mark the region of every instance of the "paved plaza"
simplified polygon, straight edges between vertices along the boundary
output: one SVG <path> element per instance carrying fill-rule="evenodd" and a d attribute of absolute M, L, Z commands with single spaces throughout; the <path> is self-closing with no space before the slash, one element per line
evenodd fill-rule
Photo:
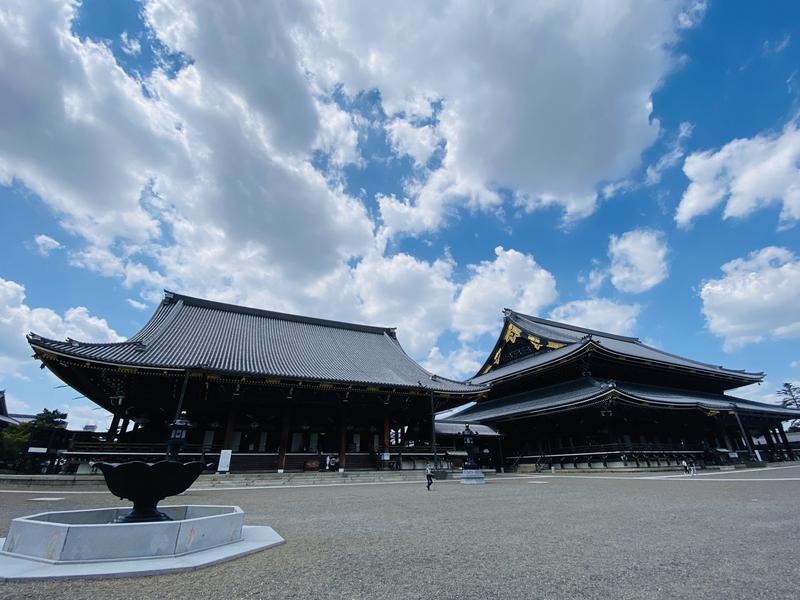
<path fill-rule="evenodd" d="M 681 475 L 605 474 L 507 476 L 491 478 L 485 486 L 465 486 L 453 481 L 438 482 L 426 493 L 424 481 L 207 490 L 196 488 L 169 503 L 237 504 L 247 512 L 246 524 L 268 524 L 288 540 L 282 546 L 230 562 L 187 573 L 124 579 L 15 582 L 0 583 L 0 599 L 193 598 L 346 598 L 350 599 L 571 598 L 688 598 L 721 599 L 798 598 L 800 584 L 797 539 L 800 504 L 800 466 L 776 466 L 765 469 L 705 473 L 692 478 Z M 11 518 L 43 511 L 124 505 L 106 491 L 71 488 L 0 491 L 0 536 L 6 535 Z"/>

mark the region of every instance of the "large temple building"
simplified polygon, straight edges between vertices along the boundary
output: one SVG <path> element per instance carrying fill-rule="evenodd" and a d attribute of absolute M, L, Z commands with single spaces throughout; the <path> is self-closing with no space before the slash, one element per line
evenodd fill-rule
<path fill-rule="evenodd" d="M 782 426 L 784 420 L 796 418 L 800 412 L 728 395 L 729 390 L 763 381 L 764 374 L 733 370 L 685 358 L 645 345 L 637 339 L 541 319 L 506 309 L 503 329 L 487 361 L 469 383 L 492 388 L 477 404 L 457 414 L 458 421 L 491 424 L 503 434 L 507 461 L 516 466 L 534 465 L 563 468 L 625 466 L 646 467 L 698 463 L 754 457 L 753 438 L 764 435 L 769 459 L 795 458 Z"/>
<path fill-rule="evenodd" d="M 51 340 L 32 333 L 27 338 L 38 360 L 66 383 L 114 415 L 109 431 L 75 439 L 67 455 L 73 460 L 156 458 L 163 454 L 170 424 L 182 415 L 192 423 L 184 454 L 213 462 L 223 449 L 233 450 L 231 470 L 290 471 L 322 468 L 331 456 L 341 469 L 415 468 L 437 458 L 457 462 L 460 430 L 467 423 L 478 435 L 483 465 L 510 468 L 621 466 L 656 466 L 756 458 L 752 438 L 764 435 L 770 459 L 794 459 L 781 423 L 800 416 L 800 412 L 742 399 L 725 392 L 763 380 L 763 374 L 730 370 L 670 354 L 642 344 L 639 340 L 540 319 L 506 309 L 502 333 L 479 373 L 462 383 L 428 373 L 402 350 L 393 328 L 359 325 L 242 307 L 167 292 L 149 322 L 127 342 L 102 344 Z"/>
<path fill-rule="evenodd" d="M 404 353 L 392 328 L 375 327 L 304 317 L 225 304 L 167 292 L 149 322 L 127 342 L 102 344 L 49 340 L 32 333 L 27 337 L 36 357 L 58 377 L 115 416 L 104 442 L 81 441 L 70 450 L 73 457 L 97 458 L 111 451 L 122 457 L 144 457 L 162 455 L 169 424 L 182 414 L 192 422 L 186 452 L 214 459 L 221 449 L 233 449 L 232 470 L 302 470 L 320 462 L 322 455 L 337 457 L 339 469 L 377 468 L 396 463 L 399 456 L 412 463 L 433 459 L 433 413 L 477 398 L 488 391 L 488 385 L 455 382 L 429 373 Z"/>

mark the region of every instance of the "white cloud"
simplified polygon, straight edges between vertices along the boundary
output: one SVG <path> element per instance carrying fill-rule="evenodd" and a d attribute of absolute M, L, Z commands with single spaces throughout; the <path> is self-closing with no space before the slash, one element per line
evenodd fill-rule
<path fill-rule="evenodd" d="M 479 180 L 463 175 L 454 176 L 448 169 L 438 169 L 421 185 L 412 186 L 408 191 L 416 199 L 398 199 L 393 196 L 377 196 L 383 227 L 380 234 L 387 238 L 398 233 L 405 233 L 415 235 L 442 227 L 458 203 L 474 211 L 483 210 L 499 207 L 502 203 L 501 197 L 495 192 L 487 189 Z"/>
<path fill-rule="evenodd" d="M 85 425 L 96 425 L 98 432 L 107 431 L 110 426 L 112 415 L 107 411 L 96 406 L 92 406 L 87 403 L 79 402 L 70 402 L 59 405 L 58 410 L 67 413 L 67 425 L 70 430 L 82 430 Z"/>
<path fill-rule="evenodd" d="M 42 256 L 47 256 L 54 250 L 62 248 L 62 244 L 53 238 L 44 234 L 38 234 L 34 239 L 38 254 Z"/>
<path fill-rule="evenodd" d="M 591 270 L 588 276 L 579 276 L 579 282 L 584 284 L 587 294 L 593 296 L 597 294 L 597 293 L 608 276 L 608 269 L 599 267 Z"/>
<path fill-rule="evenodd" d="M 63 226 L 85 239 L 86 246 L 70 254 L 71 263 L 120 280 L 151 300 L 166 286 L 204 295 L 229 295 L 223 299 L 251 302 L 268 300 L 268 305 L 301 311 L 316 305 L 311 287 L 373 249 L 373 225 L 361 201 L 349 197 L 311 166 L 311 154 L 318 140 L 339 164 L 358 159 L 350 116 L 315 98 L 295 55 L 285 26 L 294 18 L 275 5 L 254 6 L 252 11 L 221 10 L 214 5 L 164 6 L 152 2 L 146 8 L 156 34 L 177 49 L 191 53 L 195 63 L 171 79 L 158 69 L 145 82 L 149 95 L 143 96 L 140 82 L 125 75 L 106 46 L 75 38 L 69 30 L 75 7 L 41 3 L 17 2 L 0 9 L 0 53 L 8 59 L 0 63 L 0 116 L 5 133 L 0 138 L 0 172 L 5 183 L 16 177 L 56 212 Z M 254 77 L 237 58 L 245 57 L 261 76 Z M 263 50 L 248 49 L 247 31 Z M 217 44 L 220 39 L 236 39 L 236 44 Z"/>
<path fill-rule="evenodd" d="M 316 147 L 329 154 L 333 165 L 340 167 L 349 164 L 363 164 L 358 148 L 358 132 L 353 121 L 353 117 L 347 112 L 342 110 L 333 102 L 324 103 L 319 101 L 316 105 L 320 116 L 320 126 L 316 143 Z"/>
<path fill-rule="evenodd" d="M 703 19 L 707 10 L 708 4 L 706 0 L 692 0 L 677 14 L 678 26 L 682 29 L 688 29 L 696 27 Z"/>
<path fill-rule="evenodd" d="M 550 314 L 550 318 L 557 321 L 583 327 L 621 335 L 629 335 L 634 332 L 637 318 L 640 312 L 640 307 L 636 304 L 630 305 L 622 304 L 606 299 L 589 299 L 587 300 L 573 301 L 555 308 Z"/>
<path fill-rule="evenodd" d="M 475 349 L 463 344 L 458 348 L 451 351 L 445 356 L 438 347 L 434 346 L 422 364 L 428 370 L 442 376 L 454 379 L 464 379 L 474 375 L 482 365 L 486 357 L 484 351 Z"/>
<path fill-rule="evenodd" d="M 139 83 L 125 75 L 106 46 L 79 40 L 68 33 L 75 6 L 44 2 L 17 1 L 4 4 L 0 11 L 0 54 L 5 58 L 0 64 L 0 118 L 4 132 L 0 139 L 0 172 L 18 180 L 42 198 L 60 215 L 65 226 L 89 239 L 107 243 L 117 236 L 140 241 L 159 235 L 160 225 L 139 203 L 142 190 L 160 165 L 174 165 L 175 152 L 180 152 L 180 138 L 169 111 L 142 96 Z"/>
<path fill-rule="evenodd" d="M 603 4 L 589 1 L 580 3 L 525 3 L 467 6 L 459 2 L 442 2 L 408 9 L 404 4 L 380 2 L 328 3 L 318 5 L 312 26 L 298 28 L 304 64 L 324 89 L 343 84 L 345 92 L 353 96 L 362 90 L 379 89 L 386 112 L 391 118 L 433 98 L 441 102 L 437 130 L 447 145 L 442 169 L 455 189 L 464 175 L 469 173 L 471 191 L 480 186 L 490 193 L 501 187 L 519 191 L 518 201 L 529 210 L 550 206 L 565 210 L 566 219 L 583 218 L 595 209 L 597 184 L 623 178 L 639 164 L 641 152 L 657 138 L 660 124 L 652 118 L 651 95 L 675 63 L 669 47 L 677 40 L 679 6 L 658 2 L 622 2 Z M 448 205 L 461 206 L 462 199 L 456 194 L 436 206 L 440 216 L 429 216 L 432 206 L 413 196 L 404 212 L 423 211 L 427 216 L 408 219 L 415 228 L 442 226 Z M 699 19 L 699 8 L 688 13 Z"/>
<path fill-rule="evenodd" d="M 33 409 L 30 405 L 16 397 L 8 391 L 6 391 L 5 398 L 7 411 L 12 414 L 32 414 Z"/>
<path fill-rule="evenodd" d="M 25 339 L 26 333 L 33 332 L 54 339 L 65 339 L 69 337 L 79 340 L 92 342 L 124 340 L 108 324 L 105 320 L 91 315 L 87 308 L 80 306 L 67 309 L 62 316 L 49 308 L 32 308 L 25 303 L 25 288 L 18 283 L 0 278 L 0 380 L 11 377 L 20 377 L 22 368 L 31 363 L 30 348 Z"/>
<path fill-rule="evenodd" d="M 124 52 L 132 56 L 139 55 L 141 52 L 141 44 L 138 39 L 130 37 L 127 32 L 123 32 L 120 37 L 121 47 Z"/>
<path fill-rule="evenodd" d="M 433 127 L 429 125 L 417 126 L 406 120 L 397 118 L 391 121 L 386 127 L 390 142 L 395 152 L 399 155 L 408 155 L 413 158 L 416 166 L 423 167 L 435 151 L 439 140 Z"/>
<path fill-rule="evenodd" d="M 143 303 L 134 299 L 128 298 L 126 300 L 129 305 L 134 308 L 138 310 L 143 310 L 147 308 L 147 304 Z"/>
<path fill-rule="evenodd" d="M 779 404 L 780 400 L 780 396 L 776 393 L 777 389 L 767 380 L 761 382 L 738 388 L 732 391 L 731 395 L 758 402 L 769 404 Z"/>
<path fill-rule="evenodd" d="M 294 30 L 308 21 L 307 7 L 295 4 L 236 2 L 186 2 L 167 0 L 153 0 L 145 6 L 146 18 L 157 36 L 173 50 L 184 52 L 193 58 L 196 72 L 204 90 L 220 92 L 247 110 L 249 123 L 277 152 L 302 155 L 310 149 L 316 139 L 320 118 L 315 105 L 314 93 L 305 74 L 294 38 Z M 210 103 L 192 94 L 191 101 L 204 107 Z"/>
<path fill-rule="evenodd" d="M 668 149 L 659 159 L 655 164 L 647 167 L 645 178 L 645 184 L 649 186 L 658 184 L 661 180 L 663 172 L 677 165 L 680 160 L 685 154 L 685 141 L 690 138 L 694 127 L 691 123 L 686 122 L 682 122 L 679 127 L 679 131 L 670 144 Z"/>
<path fill-rule="evenodd" d="M 746 258 L 739 258 L 722 265 L 723 277 L 703 282 L 700 294 L 703 302 L 703 310 L 709 330 L 717 336 L 723 337 L 725 350 L 733 350 L 746 344 L 759 342 L 773 338 L 800 338 L 800 295 L 796 294 L 800 286 L 800 259 L 789 250 L 778 247 L 767 247 L 750 253 Z"/>
<path fill-rule="evenodd" d="M 762 45 L 762 55 L 778 54 L 782 53 L 790 44 L 791 40 L 791 35 L 787 33 L 779 40 L 773 41 L 765 40 Z"/>
<path fill-rule="evenodd" d="M 611 262 L 609 269 L 611 283 L 620 291 L 630 293 L 641 293 L 650 289 L 664 280 L 668 274 L 668 265 L 667 261 L 668 247 L 663 232 L 644 229 L 637 229 L 625 233 L 619 237 L 612 234 L 610 238 L 608 252 Z"/>
<path fill-rule="evenodd" d="M 537 264 L 532 256 L 512 249 L 506 250 L 502 247 L 496 247 L 494 261 L 484 261 L 476 265 L 470 265 L 471 276 L 463 286 L 453 306 L 453 327 L 462 341 L 471 340 L 485 333 L 497 333 L 502 317 L 502 309 L 508 307 L 525 313 L 536 314 L 542 309 L 557 299 L 556 281 L 552 274 Z"/>
<path fill-rule="evenodd" d="M 357 266 L 354 273 L 354 282 L 358 299 L 359 313 L 370 322 L 397 325 L 398 337 L 406 350 L 413 355 L 419 355 L 427 351 L 450 324 L 450 308 L 456 287 L 451 280 L 453 264 L 449 259 L 442 259 L 429 263 L 401 253 L 388 258 L 368 257 Z"/>
<path fill-rule="evenodd" d="M 724 218 L 736 217 L 742 218 L 761 208 L 774 204 L 782 204 L 780 219 L 781 227 L 793 226 L 800 217 L 800 134 L 796 121 L 790 121 L 779 134 L 761 134 L 749 139 L 737 139 L 730 142 L 717 151 L 707 151 L 693 154 L 686 158 L 683 169 L 691 183 L 683 195 L 674 218 L 680 227 L 688 227 L 694 218 L 709 212 L 725 201 Z"/>
<path fill-rule="evenodd" d="M 601 265 L 599 260 L 593 259 L 594 268 L 587 275 L 580 275 L 578 280 L 585 285 L 586 293 L 593 296 L 598 293 L 606 279 L 610 279 L 611 283 L 617 290 L 628 293 L 643 293 L 665 280 L 668 275 L 669 269 L 667 258 L 668 246 L 663 232 L 646 229 L 635 229 L 618 236 L 611 234 L 609 238 L 608 255 L 611 263 L 606 267 Z"/>

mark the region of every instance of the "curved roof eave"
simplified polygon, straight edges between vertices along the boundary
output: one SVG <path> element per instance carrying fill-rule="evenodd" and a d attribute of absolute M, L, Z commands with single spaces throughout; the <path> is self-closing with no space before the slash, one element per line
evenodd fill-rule
<path fill-rule="evenodd" d="M 764 373 L 753 373 L 725 370 L 695 362 L 697 366 L 678 364 L 647 358 L 613 349 L 603 344 L 602 341 L 591 338 L 586 338 L 578 342 L 573 343 L 562 348 L 523 358 L 468 380 L 475 383 L 493 383 L 521 376 L 530 373 L 554 367 L 569 361 L 584 352 L 592 351 L 606 355 L 612 358 L 645 363 L 661 369 L 687 371 L 715 377 L 719 379 L 736 380 L 745 384 L 761 382 L 764 377 Z"/>
<path fill-rule="evenodd" d="M 775 405 L 764 404 L 725 395 L 702 395 L 689 391 L 683 392 L 661 388 L 622 384 L 585 378 L 564 384 L 558 384 L 540 389 L 535 393 L 525 392 L 479 404 L 464 411 L 458 418 L 466 422 L 503 421 L 568 411 L 614 398 L 626 402 L 677 410 L 698 409 L 723 412 L 733 410 L 772 417 L 780 417 L 782 421 L 800 417 L 800 410 L 788 409 Z"/>
<path fill-rule="evenodd" d="M 709 375 L 725 379 L 737 379 L 751 383 L 756 383 L 764 379 L 765 373 L 754 373 L 742 371 L 735 371 L 687 359 L 698 366 L 677 364 L 660 360 L 644 358 L 635 354 L 628 353 L 612 349 L 597 340 L 590 340 L 590 344 L 600 352 L 616 358 L 622 357 L 633 360 L 644 362 L 662 368 L 673 370 L 677 369 Z M 669 354 L 662 351 L 657 351 L 662 354 Z M 676 355 L 670 355 L 679 358 L 683 358 Z"/>

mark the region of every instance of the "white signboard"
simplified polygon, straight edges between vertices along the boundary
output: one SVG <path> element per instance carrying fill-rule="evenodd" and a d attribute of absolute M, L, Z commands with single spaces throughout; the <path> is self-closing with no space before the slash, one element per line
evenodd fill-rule
<path fill-rule="evenodd" d="M 232 450 L 229 449 L 221 451 L 218 466 L 217 473 L 228 473 L 230 469 L 230 465 L 232 453 Z"/>

